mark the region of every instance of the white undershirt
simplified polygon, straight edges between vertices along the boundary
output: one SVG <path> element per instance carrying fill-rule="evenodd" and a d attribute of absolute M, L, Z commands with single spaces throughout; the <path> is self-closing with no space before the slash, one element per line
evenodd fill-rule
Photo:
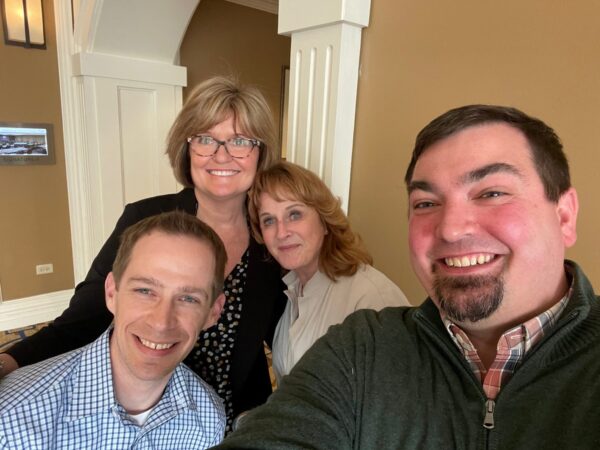
<path fill-rule="evenodd" d="M 129 414 L 129 416 L 133 422 L 137 425 L 141 427 L 145 424 L 150 414 L 154 408 L 155 407 L 153 407 L 148 410 L 145 411 L 138 414 Z"/>

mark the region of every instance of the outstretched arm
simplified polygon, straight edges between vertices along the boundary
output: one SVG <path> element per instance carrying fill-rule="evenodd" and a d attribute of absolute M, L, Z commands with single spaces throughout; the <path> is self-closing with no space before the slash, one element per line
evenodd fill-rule
<path fill-rule="evenodd" d="M 217 449 L 313 449 L 352 448 L 354 439 L 355 413 L 355 388 L 356 374 L 348 357 L 354 352 L 341 344 L 345 339 L 342 331 L 335 327 L 308 351 L 282 383 L 266 404 L 251 411 L 241 423 L 237 431 L 232 434 Z"/>

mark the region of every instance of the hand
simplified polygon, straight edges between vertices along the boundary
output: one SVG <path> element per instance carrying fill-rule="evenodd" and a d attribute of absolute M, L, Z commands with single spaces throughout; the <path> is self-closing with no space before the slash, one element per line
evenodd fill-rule
<path fill-rule="evenodd" d="M 16 361 L 13 357 L 6 353 L 2 353 L 0 356 L 0 378 L 4 377 L 18 368 L 18 365 Z"/>

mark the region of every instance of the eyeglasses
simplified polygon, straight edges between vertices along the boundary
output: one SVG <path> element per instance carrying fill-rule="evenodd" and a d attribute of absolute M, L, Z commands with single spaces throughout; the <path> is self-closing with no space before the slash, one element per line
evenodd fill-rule
<path fill-rule="evenodd" d="M 221 141 L 207 135 L 195 135 L 187 138 L 190 147 L 195 154 L 202 157 L 214 157 L 220 147 L 223 146 L 228 154 L 233 158 L 239 159 L 248 158 L 255 147 L 262 148 L 263 143 L 259 140 L 242 137 L 235 137 L 225 141 Z"/>

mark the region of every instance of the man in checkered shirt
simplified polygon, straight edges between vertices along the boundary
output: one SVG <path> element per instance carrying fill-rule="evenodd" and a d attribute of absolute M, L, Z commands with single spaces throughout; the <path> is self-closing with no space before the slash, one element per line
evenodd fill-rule
<path fill-rule="evenodd" d="M 223 437 L 225 420 L 222 402 L 208 385 L 181 363 L 194 345 L 200 332 L 216 323 L 223 305 L 222 286 L 226 256 L 223 244 L 214 231 L 194 217 L 181 212 L 171 212 L 145 219 L 129 228 L 123 235 L 114 265 L 105 285 L 107 307 L 114 315 L 113 324 L 102 336 L 88 346 L 16 371 L 0 382 L 0 449 L 202 449 L 217 444 Z"/>
<path fill-rule="evenodd" d="M 420 307 L 355 312 L 341 325 L 332 327 L 303 357 L 266 404 L 247 414 L 239 427 L 217 448 L 301 449 L 511 449 L 600 449 L 600 302 L 581 267 L 565 258 L 565 250 L 576 242 L 577 193 L 571 185 L 568 164 L 559 139 L 547 124 L 511 107 L 472 105 L 453 109 L 434 120 L 419 133 L 405 179 L 408 191 L 408 236 L 411 264 L 429 297 Z"/>

